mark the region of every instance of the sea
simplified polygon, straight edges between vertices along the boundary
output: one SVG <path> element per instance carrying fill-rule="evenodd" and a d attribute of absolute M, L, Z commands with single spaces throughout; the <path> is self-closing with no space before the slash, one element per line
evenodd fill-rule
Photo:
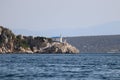
<path fill-rule="evenodd" d="M 120 54 L 118 53 L 97 53 L 92 53 L 68 54 L 49 54 L 45 53 L 47 54 L 0 54 L 0 80 L 120 80 Z"/>

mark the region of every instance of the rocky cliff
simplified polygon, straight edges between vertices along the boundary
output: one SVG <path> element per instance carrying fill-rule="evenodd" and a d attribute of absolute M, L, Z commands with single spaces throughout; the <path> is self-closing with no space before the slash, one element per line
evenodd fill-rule
<path fill-rule="evenodd" d="M 77 49 L 73 46 L 67 43 L 63 43 L 54 41 L 50 38 L 42 37 L 36 36 L 38 37 L 28 36 L 16 35 L 10 30 L 1 26 L 0 27 L 0 53 L 79 53 L 79 50 Z"/>

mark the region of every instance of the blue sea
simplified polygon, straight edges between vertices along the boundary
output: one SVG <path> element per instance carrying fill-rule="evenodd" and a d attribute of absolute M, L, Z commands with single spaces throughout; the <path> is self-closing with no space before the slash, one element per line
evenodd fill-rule
<path fill-rule="evenodd" d="M 82 54 L 82 53 L 80 54 L 0 54 L 0 80 L 120 80 L 120 54 L 109 54 L 105 53 L 99 54 L 92 53 L 86 54 Z"/>

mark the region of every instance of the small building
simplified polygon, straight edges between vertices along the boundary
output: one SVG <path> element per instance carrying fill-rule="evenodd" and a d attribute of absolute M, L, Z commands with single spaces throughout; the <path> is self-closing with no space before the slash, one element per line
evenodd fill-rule
<path fill-rule="evenodd" d="M 63 35 L 61 35 L 57 37 L 52 37 L 52 40 L 58 42 L 62 43 L 66 43 L 66 39 L 61 36 Z"/>
<path fill-rule="evenodd" d="M 56 42 L 60 42 L 60 37 L 52 37 L 52 40 Z"/>

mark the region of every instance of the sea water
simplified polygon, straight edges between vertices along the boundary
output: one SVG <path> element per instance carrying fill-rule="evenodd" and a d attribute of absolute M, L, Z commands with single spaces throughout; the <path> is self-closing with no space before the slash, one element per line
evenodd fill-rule
<path fill-rule="evenodd" d="M 88 54 L 0 54 L 0 80 L 120 80 L 120 54 L 109 54 L 105 53 L 99 54 L 94 54 L 90 53 Z"/>

